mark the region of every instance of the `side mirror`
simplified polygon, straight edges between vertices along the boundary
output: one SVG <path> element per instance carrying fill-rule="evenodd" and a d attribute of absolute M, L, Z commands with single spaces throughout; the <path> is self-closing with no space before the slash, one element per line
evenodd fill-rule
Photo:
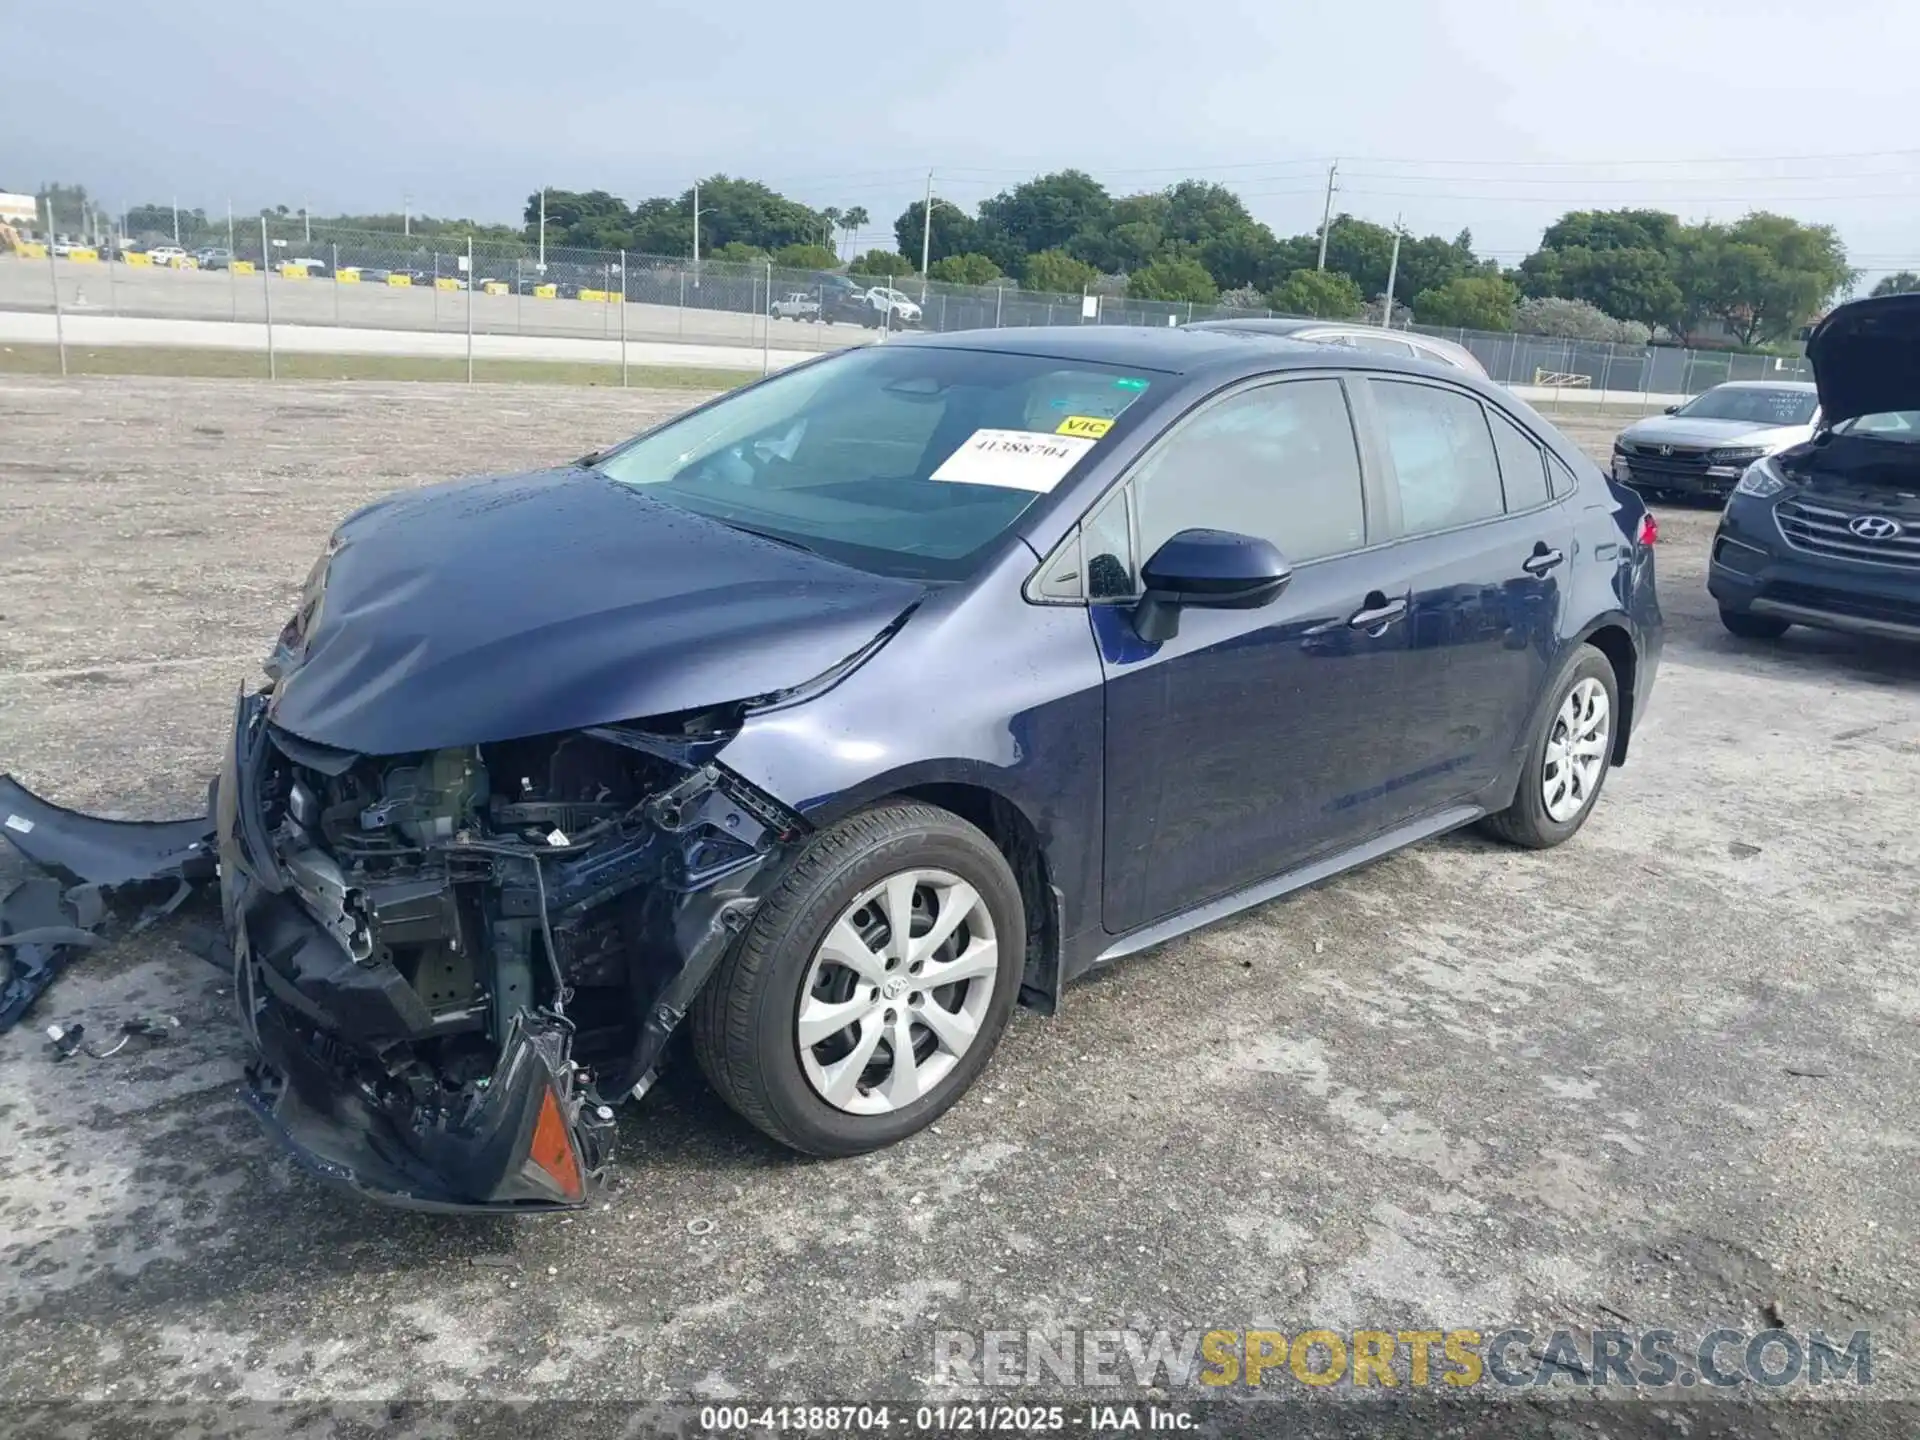
<path fill-rule="evenodd" d="M 1269 603 L 1279 595 L 1291 579 L 1291 569 L 1277 548 L 1265 539 L 1233 532 L 1191 528 L 1172 535 L 1148 560 L 1142 570 L 1144 593 L 1133 613 L 1133 624 L 1142 641 L 1160 644 L 1178 635 L 1180 609 L 1188 606 L 1223 609 L 1256 609 Z"/>
<path fill-rule="evenodd" d="M 1664 408 L 1664 413 L 1670 415 L 1677 413 L 1680 407 L 1677 405 L 1669 405 Z"/>

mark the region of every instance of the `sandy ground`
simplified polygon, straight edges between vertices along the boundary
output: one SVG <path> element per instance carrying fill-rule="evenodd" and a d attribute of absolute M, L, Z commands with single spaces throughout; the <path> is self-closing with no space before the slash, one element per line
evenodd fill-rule
<path fill-rule="evenodd" d="M 1452 836 L 1129 961 L 1072 990 L 1057 1020 L 1019 1015 L 984 1083 L 931 1133 L 857 1162 L 802 1163 L 761 1141 L 682 1070 L 625 1119 L 617 1181 L 600 1208 L 567 1221 L 478 1221 L 395 1214 L 334 1196 L 294 1171 L 234 1101 L 241 1050 L 224 981 L 164 927 L 79 964 L 0 1047 L 0 1389 L 5 1398 L 953 1397 L 934 1370 L 935 1330 L 1146 1327 L 1629 1328 L 1873 1331 L 1873 1396 L 1916 1395 L 1916 1036 L 1920 1007 L 1914 856 L 1920 847 L 1920 654 L 1801 631 L 1766 646 L 1722 634 L 1702 587 L 1711 511 L 1664 510 L 1660 573 L 1671 636 L 1651 715 L 1580 838 L 1543 855 Z M 197 807 L 231 713 L 333 520 L 395 486 L 576 456 L 690 400 L 680 392 L 127 380 L 0 383 L 0 766 L 63 803 L 156 817 Z M 55 1066 L 38 1026 L 82 1018 L 95 1033 L 151 1013 L 179 1017 L 178 1038 L 155 1050 Z M 1852 1404 L 1845 1421 L 1869 1432 L 1884 1413 Z"/>

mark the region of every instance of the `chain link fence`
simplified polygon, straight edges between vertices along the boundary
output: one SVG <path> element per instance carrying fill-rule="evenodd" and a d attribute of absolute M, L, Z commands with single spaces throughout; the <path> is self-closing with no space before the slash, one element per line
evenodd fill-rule
<path fill-rule="evenodd" d="M 710 347 L 684 356 L 693 363 L 767 369 L 796 357 L 901 332 L 1080 324 L 1172 326 L 1196 320 L 1279 315 L 1273 311 L 1137 299 L 1104 293 L 1054 294 L 1023 290 L 1009 281 L 975 287 L 910 278 L 784 269 L 770 264 L 525 245 L 521 242 L 344 230 L 265 216 L 215 235 L 195 253 L 152 248 L 142 255 L 108 245 L 88 257 L 40 253 L 0 258 L 0 310 L 183 321 L 522 337 L 554 341 L 551 359 L 593 353 L 576 342 L 665 344 Z M 1464 345 L 1499 383 L 1576 398 L 1632 400 L 1691 395 L 1728 380 L 1809 380 L 1805 361 L 1781 357 L 1420 326 L 1410 328 Z M 404 335 L 379 347 L 405 353 Z"/>

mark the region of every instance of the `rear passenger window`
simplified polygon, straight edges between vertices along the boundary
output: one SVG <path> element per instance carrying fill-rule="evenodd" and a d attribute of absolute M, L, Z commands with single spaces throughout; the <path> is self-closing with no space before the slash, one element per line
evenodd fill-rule
<path fill-rule="evenodd" d="M 1229 396 L 1176 429 L 1142 462 L 1134 480 L 1140 556 L 1149 558 L 1170 535 L 1187 528 L 1214 528 L 1266 538 L 1294 564 L 1358 549 L 1365 544 L 1364 498 L 1356 440 L 1341 383 L 1317 378 L 1268 384 Z"/>
<path fill-rule="evenodd" d="M 1405 533 L 1427 533 L 1498 516 L 1504 512 L 1501 478 L 1487 421 L 1480 401 L 1466 394 L 1429 385 L 1373 380 L 1371 386 L 1382 429 L 1398 482 Z"/>
<path fill-rule="evenodd" d="M 1549 456 L 1549 464 L 1550 482 L 1553 495 L 1557 498 L 1564 498 L 1573 494 L 1579 488 L 1576 476 L 1558 457 Z"/>
<path fill-rule="evenodd" d="M 1546 502 L 1549 496 L 1544 454 L 1535 442 L 1517 426 L 1497 411 L 1488 410 L 1505 491 L 1506 508 L 1510 512 L 1524 511 Z"/>

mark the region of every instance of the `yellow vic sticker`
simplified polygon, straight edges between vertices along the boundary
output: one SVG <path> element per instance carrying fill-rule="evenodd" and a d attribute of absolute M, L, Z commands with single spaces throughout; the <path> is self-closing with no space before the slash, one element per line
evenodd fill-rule
<path fill-rule="evenodd" d="M 1104 436 L 1111 428 L 1114 422 L 1110 419 L 1082 416 L 1067 416 L 1056 429 L 1057 434 L 1094 439 Z"/>

